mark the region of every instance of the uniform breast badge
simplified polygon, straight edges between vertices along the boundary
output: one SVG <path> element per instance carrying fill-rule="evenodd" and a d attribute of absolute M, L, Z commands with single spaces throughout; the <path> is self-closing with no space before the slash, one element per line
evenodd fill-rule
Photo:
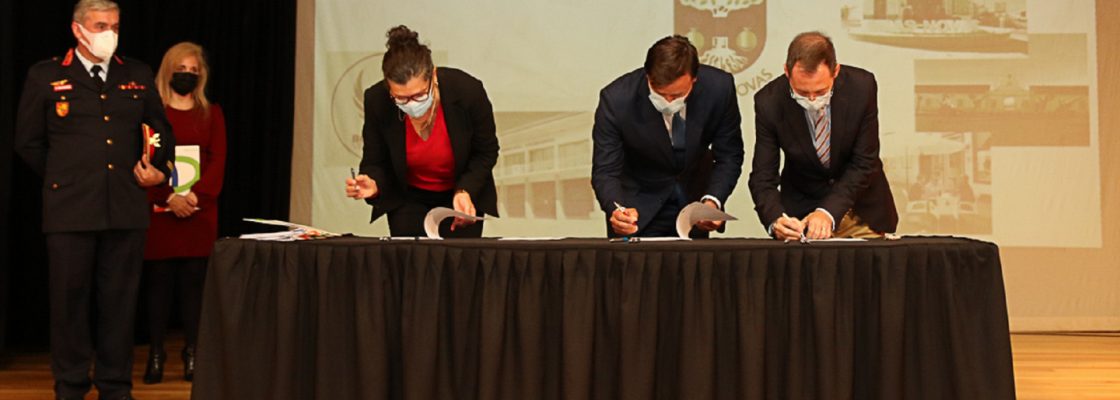
<path fill-rule="evenodd" d="M 56 114 L 61 118 L 66 117 L 68 114 L 70 109 L 70 105 L 68 101 L 57 101 L 56 104 Z"/>
<path fill-rule="evenodd" d="M 72 85 L 67 82 L 69 81 L 64 79 L 59 81 L 51 82 L 50 84 L 54 92 L 60 92 L 69 91 L 73 89 Z"/>

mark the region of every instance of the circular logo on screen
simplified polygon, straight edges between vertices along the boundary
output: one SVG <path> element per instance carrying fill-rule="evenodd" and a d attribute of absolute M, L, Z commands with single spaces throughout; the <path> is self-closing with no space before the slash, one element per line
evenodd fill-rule
<path fill-rule="evenodd" d="M 356 156 L 361 157 L 363 143 L 361 134 L 364 118 L 364 90 L 382 79 L 381 64 L 384 52 L 380 52 L 362 58 L 348 66 L 334 86 L 331 97 L 331 121 L 333 131 L 345 149 Z"/>

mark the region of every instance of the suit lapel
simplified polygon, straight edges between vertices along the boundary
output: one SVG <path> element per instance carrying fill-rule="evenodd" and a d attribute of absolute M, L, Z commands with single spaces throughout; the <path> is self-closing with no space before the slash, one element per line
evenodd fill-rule
<path fill-rule="evenodd" d="M 405 125 L 407 117 L 397 108 L 393 106 L 393 110 L 388 117 L 387 130 L 385 135 L 385 139 L 388 144 L 390 156 L 397 179 L 403 183 L 407 183 L 406 175 L 404 171 L 407 171 L 407 160 L 406 135 L 407 133 Z"/>
<path fill-rule="evenodd" d="M 465 162 L 468 155 L 464 152 L 469 148 L 470 135 L 463 131 L 468 125 L 468 119 L 465 115 L 465 111 L 461 108 L 457 99 L 451 97 L 445 102 L 441 104 L 445 124 L 449 138 L 455 163 L 455 176 L 458 177 L 462 172 L 460 166 L 466 166 Z"/>
<path fill-rule="evenodd" d="M 853 130 L 849 129 L 851 121 L 848 118 L 850 105 L 848 100 L 845 95 L 844 84 L 844 71 L 842 70 L 835 82 L 833 89 L 833 96 L 831 100 L 831 156 L 830 171 L 836 171 L 841 163 L 836 155 L 842 151 L 846 151 L 850 147 L 848 133 Z"/>
<path fill-rule="evenodd" d="M 653 106 L 649 99 L 650 92 L 648 82 L 644 77 L 639 88 L 636 109 L 639 110 L 639 120 L 641 123 L 639 132 L 640 140 L 645 140 L 650 142 L 667 165 L 672 165 L 675 163 L 672 151 L 672 146 L 670 133 L 665 124 L 664 116 L 658 111 Z"/>
<path fill-rule="evenodd" d="M 704 117 L 707 117 L 701 112 L 713 108 L 708 104 L 704 103 L 704 98 L 701 94 L 703 90 L 698 79 L 688 98 L 696 100 L 686 108 L 686 153 L 685 160 L 690 162 L 696 155 L 699 150 L 702 134 L 703 136 Z"/>
<path fill-rule="evenodd" d="M 816 149 L 812 142 L 812 129 L 805 114 L 805 110 L 794 100 L 787 94 L 783 101 L 785 118 L 786 130 L 793 136 L 794 146 L 809 158 L 813 160 L 815 166 L 822 170 L 825 169 L 816 155 Z"/>
<path fill-rule="evenodd" d="M 106 91 L 107 91 L 114 87 L 124 83 L 128 80 L 128 77 L 123 64 L 119 63 L 118 64 L 115 59 L 110 61 L 111 66 L 108 69 L 106 77 Z"/>

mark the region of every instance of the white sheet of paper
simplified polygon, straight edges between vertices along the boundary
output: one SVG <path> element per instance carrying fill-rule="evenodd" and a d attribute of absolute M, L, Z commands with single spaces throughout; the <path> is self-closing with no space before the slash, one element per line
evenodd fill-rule
<path fill-rule="evenodd" d="M 641 237 L 637 238 L 639 242 L 656 242 L 677 241 L 684 241 L 692 239 L 687 237 L 687 231 L 686 233 L 686 237 Z"/>
<path fill-rule="evenodd" d="M 554 241 L 567 239 L 567 237 L 503 237 L 498 239 L 500 241 Z"/>
<path fill-rule="evenodd" d="M 253 218 L 243 218 L 243 221 L 252 222 L 261 224 L 286 227 L 291 230 L 301 229 L 308 232 L 317 232 L 322 235 L 327 236 L 339 236 L 338 234 L 313 227 L 280 220 L 276 220 Z"/>
<path fill-rule="evenodd" d="M 703 220 L 712 221 L 734 221 L 738 219 L 722 211 L 699 202 L 692 202 L 683 208 L 678 215 L 676 223 L 677 232 L 680 238 L 687 239 L 690 230 L 696 223 Z"/>
<path fill-rule="evenodd" d="M 475 221 L 482 221 L 489 218 L 474 216 L 459 212 L 449 208 L 443 207 L 434 207 L 426 216 L 424 222 L 424 228 L 428 238 L 435 239 L 440 239 L 439 230 L 439 225 L 444 219 L 448 218 L 457 217 Z"/>

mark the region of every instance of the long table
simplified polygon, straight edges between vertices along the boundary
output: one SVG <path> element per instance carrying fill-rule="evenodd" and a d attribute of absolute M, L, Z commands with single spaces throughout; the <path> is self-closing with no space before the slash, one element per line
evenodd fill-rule
<path fill-rule="evenodd" d="M 930 237 L 890 241 L 794 243 L 757 239 L 719 239 L 673 242 L 610 243 L 605 239 L 568 239 L 556 241 L 335 239 L 284 243 L 226 239 L 216 243 L 206 282 L 193 399 L 1010 399 L 1015 396 L 1004 286 L 998 248 L 992 243 L 960 238 Z"/>

